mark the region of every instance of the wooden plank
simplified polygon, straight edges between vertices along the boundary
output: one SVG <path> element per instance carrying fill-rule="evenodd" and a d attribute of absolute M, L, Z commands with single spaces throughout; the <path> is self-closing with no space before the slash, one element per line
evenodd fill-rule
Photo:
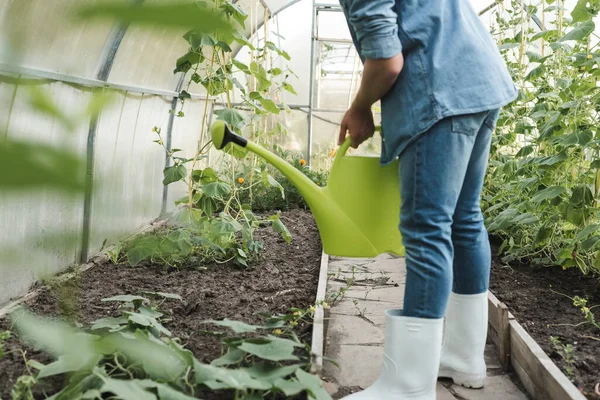
<path fill-rule="evenodd" d="M 578 390 L 560 370 L 545 353 L 543 350 L 523 328 L 515 319 L 510 320 L 511 354 L 512 363 L 516 370 L 518 367 L 521 375 L 527 375 L 527 378 L 521 378 L 524 383 L 530 380 L 535 388 L 527 388 L 531 396 L 537 400 L 586 400 L 585 396 Z"/>
<path fill-rule="evenodd" d="M 510 334 L 511 333 L 509 321 L 514 318 L 509 312 L 507 306 L 501 302 L 490 292 L 488 292 L 488 321 L 490 329 L 488 331 L 489 337 L 498 348 L 500 359 L 505 371 L 509 370 L 511 365 L 510 360 L 511 349 Z"/>
<path fill-rule="evenodd" d="M 315 305 L 315 310 L 313 322 L 313 328 L 311 344 L 311 353 L 312 361 L 311 372 L 315 374 L 320 374 L 323 367 L 323 361 L 325 346 L 325 329 L 326 311 L 322 304 L 325 300 L 326 292 L 327 288 L 328 272 L 329 256 L 323 252 L 322 254 L 319 277 Z"/>

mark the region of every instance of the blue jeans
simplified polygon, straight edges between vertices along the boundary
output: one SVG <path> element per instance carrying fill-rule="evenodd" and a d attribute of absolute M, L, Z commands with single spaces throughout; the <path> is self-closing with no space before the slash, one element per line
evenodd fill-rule
<path fill-rule="evenodd" d="M 442 120 L 412 143 L 400 156 L 400 187 L 402 199 L 400 221 L 400 229 L 406 251 L 407 275 L 403 311 L 404 316 L 423 318 L 440 318 L 444 315 L 451 290 L 458 294 L 479 294 L 488 290 L 491 261 L 490 246 L 480 206 L 480 196 L 489 157 L 491 138 L 500 110 L 493 110 L 480 113 L 450 117 Z"/>

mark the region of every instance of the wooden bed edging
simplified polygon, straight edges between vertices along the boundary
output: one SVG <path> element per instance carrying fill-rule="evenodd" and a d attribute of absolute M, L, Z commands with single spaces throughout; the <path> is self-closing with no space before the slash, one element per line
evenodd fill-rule
<path fill-rule="evenodd" d="M 505 304 L 499 301 L 492 293 L 488 291 L 488 304 L 489 318 L 488 335 L 499 351 L 501 360 L 505 369 L 513 369 L 531 396 L 536 400 L 586 400 L 586 398 L 570 381 L 546 354 L 543 350 L 516 320 Z"/>
<path fill-rule="evenodd" d="M 329 257 L 326 253 L 322 252 L 318 285 L 316 297 L 311 344 L 312 365 L 311 372 L 318 375 L 321 373 L 323 366 L 324 351 L 325 349 L 326 321 L 329 317 L 329 307 L 324 307 L 322 303 L 325 301 L 328 279 L 328 271 Z"/>

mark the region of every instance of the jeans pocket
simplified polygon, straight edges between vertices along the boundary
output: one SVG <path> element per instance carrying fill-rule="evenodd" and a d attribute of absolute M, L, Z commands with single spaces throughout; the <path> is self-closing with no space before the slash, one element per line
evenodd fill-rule
<path fill-rule="evenodd" d="M 466 114 L 454 116 L 451 117 L 451 128 L 452 132 L 462 134 L 469 136 L 474 136 L 478 133 L 487 117 L 490 113 L 490 111 L 481 112 L 472 114 Z"/>
<path fill-rule="evenodd" d="M 498 120 L 500 112 L 500 109 L 493 109 L 495 110 L 491 110 L 484 121 L 484 124 L 492 131 L 494 131 L 496 127 L 496 124 Z"/>

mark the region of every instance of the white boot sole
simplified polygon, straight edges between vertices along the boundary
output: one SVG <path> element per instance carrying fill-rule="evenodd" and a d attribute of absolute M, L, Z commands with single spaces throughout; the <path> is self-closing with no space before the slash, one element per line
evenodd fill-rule
<path fill-rule="evenodd" d="M 479 389 L 483 388 L 485 381 L 486 375 L 476 374 L 470 374 L 459 372 L 449 368 L 443 368 L 439 370 L 438 378 L 447 378 L 452 379 L 454 384 L 474 389 Z"/>

